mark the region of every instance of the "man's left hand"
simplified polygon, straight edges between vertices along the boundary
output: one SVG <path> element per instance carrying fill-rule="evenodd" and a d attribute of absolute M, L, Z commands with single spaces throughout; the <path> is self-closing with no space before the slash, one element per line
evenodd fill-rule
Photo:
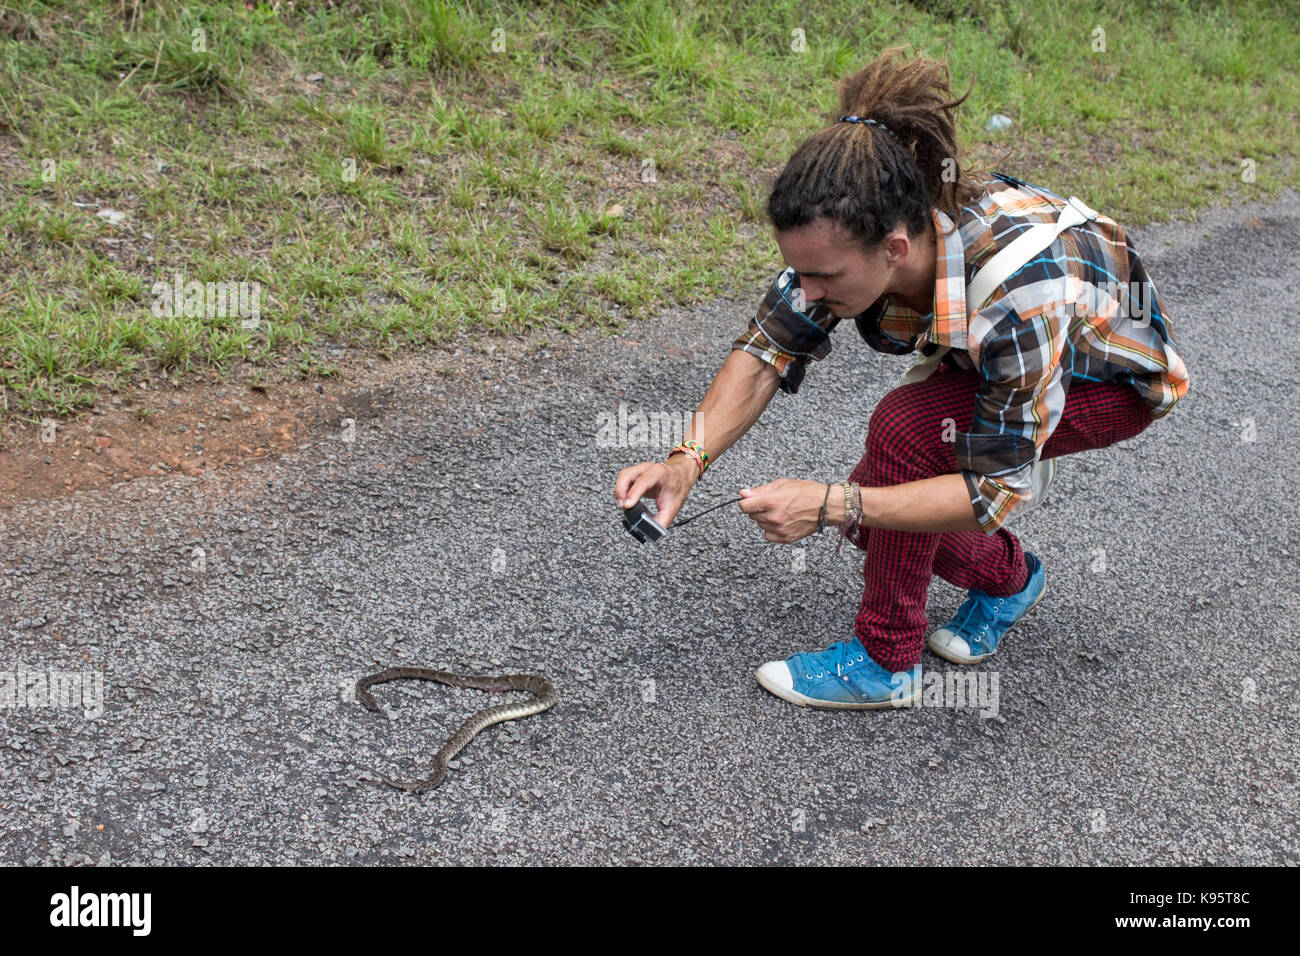
<path fill-rule="evenodd" d="M 763 530 L 765 539 L 774 543 L 792 543 L 817 531 L 820 510 L 827 497 L 827 484 L 818 482 L 794 479 L 778 479 L 764 485 L 739 490 L 742 500 L 739 504 L 741 511 L 756 521 Z"/>

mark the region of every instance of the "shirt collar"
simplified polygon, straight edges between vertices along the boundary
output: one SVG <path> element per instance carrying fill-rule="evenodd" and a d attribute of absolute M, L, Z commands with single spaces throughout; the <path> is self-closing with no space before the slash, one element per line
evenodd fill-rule
<path fill-rule="evenodd" d="M 916 345 L 920 347 L 928 342 L 951 348 L 965 348 L 967 339 L 966 285 L 964 244 L 959 230 L 953 228 L 953 221 L 941 210 L 931 209 L 936 239 L 935 288 L 931 312 L 924 316 L 900 303 L 892 296 L 885 296 L 886 305 L 881 316 L 882 327 L 899 329 L 912 328 L 921 330 Z"/>

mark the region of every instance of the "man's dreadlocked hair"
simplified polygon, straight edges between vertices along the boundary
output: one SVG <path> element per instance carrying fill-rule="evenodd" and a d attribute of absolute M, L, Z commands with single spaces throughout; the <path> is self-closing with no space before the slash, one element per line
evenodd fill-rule
<path fill-rule="evenodd" d="M 838 84 L 842 110 L 830 117 L 833 124 L 804 140 L 775 182 L 767 203 L 767 214 L 777 232 L 801 227 L 822 216 L 839 223 L 870 251 L 901 221 L 913 238 L 928 228 L 932 206 L 957 221 L 960 207 L 976 199 L 983 190 L 975 178 L 958 164 L 954 110 L 970 93 L 952 101 L 947 66 L 921 56 L 909 60 L 901 47 L 894 47 Z M 833 122 L 842 113 L 873 119 L 888 128 L 857 122 Z"/>

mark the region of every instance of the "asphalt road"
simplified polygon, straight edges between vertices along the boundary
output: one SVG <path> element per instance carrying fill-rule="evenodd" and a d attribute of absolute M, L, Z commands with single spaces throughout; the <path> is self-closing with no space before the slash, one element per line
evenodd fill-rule
<path fill-rule="evenodd" d="M 0 862 L 11 864 L 732 863 L 1297 864 L 1299 599 L 1295 583 L 1300 442 L 1294 409 L 1300 358 L 1293 298 L 1300 274 L 1300 200 L 1285 200 L 1134 233 L 1170 311 L 1191 376 L 1191 393 L 1170 415 L 1127 444 L 1062 460 L 1050 501 L 1014 526 L 1047 567 L 1047 597 L 978 671 L 997 678 L 997 706 L 858 712 L 800 710 L 762 691 L 751 674 L 758 664 L 849 636 L 860 592 L 860 553 L 835 554 L 832 535 L 776 546 L 730 507 L 653 546 L 636 544 L 618 525 L 611 497 L 616 471 L 667 447 L 603 447 L 596 434 L 619 410 L 678 413 L 692 409 L 764 290 L 631 325 L 620 338 L 593 332 L 463 353 L 452 377 L 428 373 L 340 408 L 340 431 L 234 478 L 162 477 L 0 511 L 0 670 L 102 674 L 102 714 L 71 707 L 0 707 Z M 775 477 L 842 478 L 859 458 L 871 407 L 895 381 L 906 360 L 873 353 L 847 325 L 797 396 L 778 395 L 755 429 L 712 468 L 683 513 Z M 483 732 L 439 789 L 418 796 L 372 784 L 354 763 L 422 777 L 435 751 L 469 712 L 501 698 L 414 682 L 376 688 L 388 715 L 367 712 L 347 690 L 359 675 L 400 662 L 478 672 L 540 671 L 553 679 L 561 699 L 551 711 Z M 931 624 L 943 623 L 963 596 L 937 579 L 930 595 Z M 964 671 L 926 652 L 926 669 Z"/>

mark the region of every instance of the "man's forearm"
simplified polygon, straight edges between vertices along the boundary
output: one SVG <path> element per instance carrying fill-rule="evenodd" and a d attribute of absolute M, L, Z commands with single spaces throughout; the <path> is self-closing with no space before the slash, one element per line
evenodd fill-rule
<path fill-rule="evenodd" d="M 863 509 L 867 524 L 873 527 L 904 531 L 940 532 L 977 530 L 981 528 L 971 503 L 967 486 L 961 473 L 952 473 L 892 486 L 876 488 L 862 488 Z"/>
<path fill-rule="evenodd" d="M 981 528 L 970 501 L 965 480 L 960 473 L 943 475 L 892 486 L 861 489 L 864 523 L 870 527 L 904 531 L 938 532 L 976 530 Z M 833 484 L 827 497 L 827 524 L 834 525 L 842 522 L 846 513 L 842 486 Z"/>
<path fill-rule="evenodd" d="M 752 427 L 779 388 L 780 378 L 775 368 L 754 356 L 739 349 L 733 349 L 710 385 L 682 440 L 697 440 L 713 461 Z"/>

